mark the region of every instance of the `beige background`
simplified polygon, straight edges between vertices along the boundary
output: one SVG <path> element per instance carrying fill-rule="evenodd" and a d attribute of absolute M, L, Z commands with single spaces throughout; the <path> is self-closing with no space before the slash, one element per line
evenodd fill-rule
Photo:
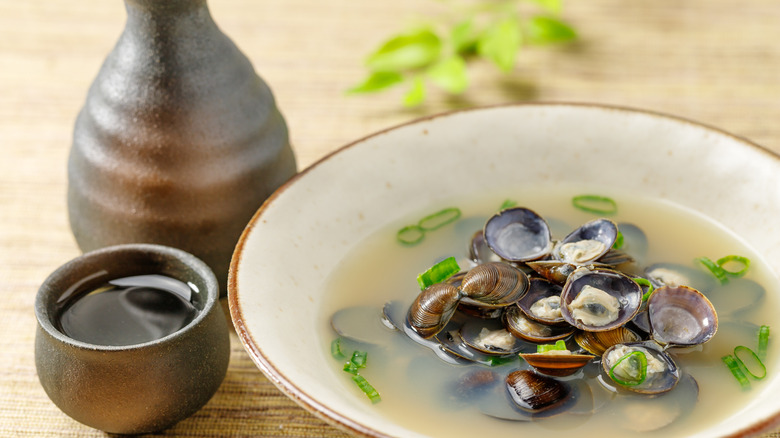
<path fill-rule="evenodd" d="M 582 38 L 574 47 L 549 50 L 529 49 L 520 54 L 520 63 L 511 75 L 503 76 L 486 64 L 472 66 L 472 86 L 465 95 L 453 99 L 433 92 L 426 106 L 407 111 L 398 104 L 400 92 L 347 98 L 343 91 L 363 78 L 362 58 L 386 36 L 443 10 L 442 3 L 432 0 L 355 1 L 339 0 L 210 0 L 211 13 L 222 29 L 239 45 L 272 88 L 289 125 L 300 168 L 304 168 L 341 145 L 376 131 L 424 115 L 459 108 L 519 101 L 566 101 L 608 103 L 666 112 L 716 126 L 780 152 L 780 4 L 775 0 L 570 0 L 564 7 L 564 18 L 576 27 Z M 124 26 L 124 4 L 119 0 L 49 1 L 39 0 L 0 0 L 0 273 L 0 436 L 100 436 L 105 434 L 79 424 L 62 414 L 49 400 L 37 382 L 33 358 L 34 321 L 33 300 L 40 282 L 56 267 L 79 254 L 68 227 L 65 202 L 66 179 L 65 168 L 73 122 L 92 79 Z M 217 394 L 201 411 L 162 434 L 172 436 L 344 436 L 287 399 L 255 367 L 232 334 L 232 356 L 227 378 Z M 780 437 L 778 431 L 764 436 Z"/>

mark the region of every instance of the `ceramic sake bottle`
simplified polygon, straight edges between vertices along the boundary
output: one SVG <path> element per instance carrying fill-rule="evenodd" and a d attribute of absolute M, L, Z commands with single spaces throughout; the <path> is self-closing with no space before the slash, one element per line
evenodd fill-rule
<path fill-rule="evenodd" d="M 249 61 L 213 21 L 205 0 L 125 0 L 127 20 L 123 33 L 102 66 L 87 95 L 85 103 L 76 120 L 68 165 L 68 204 L 70 225 L 77 242 L 83 252 L 120 243 L 157 243 L 182 249 L 199 257 L 215 271 L 224 297 L 231 254 L 244 227 L 265 199 L 296 172 L 295 159 L 288 140 L 287 127 L 268 86 L 257 75 Z"/>

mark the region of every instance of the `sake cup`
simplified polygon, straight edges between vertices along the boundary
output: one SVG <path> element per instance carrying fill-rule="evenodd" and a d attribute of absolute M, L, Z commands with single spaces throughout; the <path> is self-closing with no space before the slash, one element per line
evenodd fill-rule
<path fill-rule="evenodd" d="M 226 374 L 230 351 L 228 326 L 219 301 L 219 288 L 214 274 L 206 264 L 189 253 L 166 246 L 147 244 L 127 244 L 108 247 L 83 254 L 55 270 L 41 285 L 36 297 L 35 309 L 38 325 L 35 340 L 35 362 L 40 383 L 52 401 L 65 413 L 81 423 L 110 433 L 131 434 L 147 433 L 166 429 L 200 409 L 216 392 Z M 193 291 L 191 302 L 196 309 L 195 317 L 182 328 L 159 339 L 131 345 L 98 345 L 74 339 L 66 335 L 58 323 L 68 294 L 93 289 L 113 279 L 146 274 L 161 274 L 189 284 Z"/>

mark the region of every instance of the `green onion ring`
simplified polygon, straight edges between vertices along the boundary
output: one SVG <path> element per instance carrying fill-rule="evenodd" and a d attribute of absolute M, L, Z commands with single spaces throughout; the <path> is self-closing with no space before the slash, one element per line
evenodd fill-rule
<path fill-rule="evenodd" d="M 747 378 L 740 367 L 736 359 L 732 355 L 722 356 L 722 361 L 725 363 L 731 372 L 743 389 L 748 388 L 750 384 Z"/>
<path fill-rule="evenodd" d="M 616 382 L 622 385 L 629 386 L 634 386 L 639 385 L 645 381 L 647 376 L 647 356 L 641 351 L 633 351 L 621 357 L 610 369 L 609 376 Z M 635 380 L 625 381 L 615 375 L 615 369 L 625 360 L 632 360 L 635 359 L 639 362 L 639 377 Z"/>
<path fill-rule="evenodd" d="M 734 277 L 740 277 L 744 275 L 748 271 L 750 264 L 750 260 L 746 257 L 735 255 L 728 255 L 721 258 L 716 261 L 717 265 L 728 275 Z M 744 267 L 737 271 L 731 271 L 725 268 L 723 265 L 730 262 L 740 263 Z"/>
<path fill-rule="evenodd" d="M 637 277 L 638 278 L 633 278 L 634 282 L 635 282 L 641 286 L 644 286 L 648 288 L 647 292 L 645 293 L 644 294 L 642 298 L 642 302 L 644 302 L 648 300 L 650 296 L 654 291 L 654 288 L 651 282 L 645 278 Z"/>
<path fill-rule="evenodd" d="M 353 375 L 352 379 L 366 396 L 370 399 L 371 402 L 375 404 L 381 401 L 381 397 L 377 390 L 361 375 Z"/>
<path fill-rule="evenodd" d="M 413 246 L 418 244 L 424 239 L 425 235 L 425 231 L 418 225 L 409 225 L 400 229 L 397 233 L 396 237 L 399 242 L 405 245 L 409 246 Z"/>
<path fill-rule="evenodd" d="M 734 357 L 742 366 L 747 372 L 750 376 L 757 380 L 763 379 L 767 374 L 766 366 L 764 364 L 755 352 L 751 348 L 744 346 L 740 345 L 734 348 Z M 739 355 L 740 352 L 748 352 L 745 354 L 749 354 L 758 365 L 758 366 L 762 371 L 762 375 L 757 375 L 752 371 L 750 369 L 745 362 Z"/>
<path fill-rule="evenodd" d="M 455 206 L 450 208 L 446 208 L 423 218 L 418 222 L 418 226 L 424 231 L 433 231 L 458 219 L 461 215 L 461 210 Z"/>
<path fill-rule="evenodd" d="M 355 350 L 352 354 L 350 361 L 350 363 L 354 364 L 356 368 L 365 368 L 367 361 L 367 352 L 365 351 Z"/>
<path fill-rule="evenodd" d="M 624 244 L 624 236 L 620 230 L 618 230 L 617 234 L 616 239 L 612 247 L 612 248 L 617 249 L 621 249 Z"/>
<path fill-rule="evenodd" d="M 766 356 L 767 348 L 768 344 L 768 340 L 770 333 L 769 325 L 762 325 L 759 330 L 758 349 L 758 356 L 763 360 Z"/>
<path fill-rule="evenodd" d="M 708 258 L 706 257 L 700 257 L 696 259 L 696 260 L 706 267 L 719 281 L 721 285 L 728 283 L 728 279 L 727 272 L 720 266 Z"/>
<path fill-rule="evenodd" d="M 342 352 L 341 347 L 341 338 L 337 338 L 332 341 L 331 346 L 331 353 L 334 358 L 339 360 L 346 359 L 346 355 Z"/>
<path fill-rule="evenodd" d="M 609 215 L 617 213 L 617 203 L 612 199 L 608 197 L 597 195 L 579 195 L 572 198 L 572 204 L 574 207 L 586 212 L 604 215 Z"/>
<path fill-rule="evenodd" d="M 506 199 L 501 205 L 499 209 L 499 211 L 503 211 L 504 209 L 511 208 L 517 206 L 517 202 L 513 200 L 509 199 Z"/>
<path fill-rule="evenodd" d="M 460 268 L 455 258 L 456 257 L 449 257 L 432 266 L 422 273 L 417 276 L 417 281 L 421 290 L 425 290 L 428 287 L 434 284 L 441 283 L 460 271 Z"/>

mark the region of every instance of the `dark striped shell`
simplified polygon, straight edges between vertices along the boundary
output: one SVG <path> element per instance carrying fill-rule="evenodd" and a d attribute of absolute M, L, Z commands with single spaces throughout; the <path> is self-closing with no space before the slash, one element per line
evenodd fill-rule
<path fill-rule="evenodd" d="M 407 316 L 407 320 L 411 328 L 419 335 L 424 338 L 429 338 L 435 335 L 445 326 L 452 316 L 460 300 L 461 296 L 460 292 L 458 288 L 448 283 L 439 283 L 430 286 L 420 293 L 411 306 Z"/>
<path fill-rule="evenodd" d="M 516 405 L 522 409 L 534 413 L 544 411 L 560 405 L 567 401 L 573 394 L 571 388 L 565 383 L 557 380 L 553 378 L 541 375 L 529 370 L 519 370 L 509 374 L 506 379 L 506 386 L 509 394 Z"/>
<path fill-rule="evenodd" d="M 507 306 L 516 302 L 528 291 L 529 279 L 521 270 L 505 263 L 499 262 L 492 262 L 476 266 L 469 271 L 463 279 L 460 288 L 465 295 L 473 300 L 487 304 Z"/>

